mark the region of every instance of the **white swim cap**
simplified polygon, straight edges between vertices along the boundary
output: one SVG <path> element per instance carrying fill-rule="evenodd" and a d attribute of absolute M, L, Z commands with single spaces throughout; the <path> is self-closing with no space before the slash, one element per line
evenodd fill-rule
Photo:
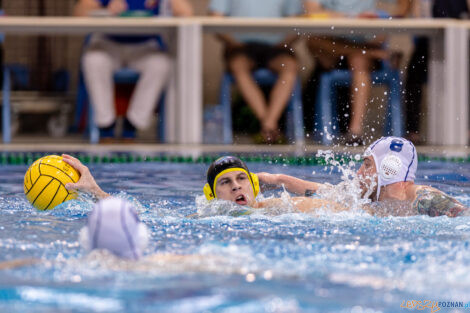
<path fill-rule="evenodd" d="M 128 259 L 139 259 L 148 242 L 148 236 L 147 227 L 139 219 L 136 211 L 132 204 L 123 199 L 110 197 L 96 203 L 93 210 L 89 216 L 87 226 L 82 229 L 80 241 L 88 250 L 99 249 L 105 249 L 120 257 Z"/>
<path fill-rule="evenodd" d="M 413 144 L 409 141 L 400 137 L 383 137 L 371 144 L 365 151 L 364 156 L 373 156 L 378 174 L 378 183 L 377 200 L 379 197 L 380 191 L 380 187 L 399 182 L 414 181 L 416 176 L 416 172 L 418 163 L 417 153 Z"/>

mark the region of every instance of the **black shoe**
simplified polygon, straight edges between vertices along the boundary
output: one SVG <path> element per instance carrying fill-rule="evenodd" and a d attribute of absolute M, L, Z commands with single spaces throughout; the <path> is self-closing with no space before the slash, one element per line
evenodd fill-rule
<path fill-rule="evenodd" d="M 122 138 L 126 140 L 132 140 L 136 138 L 136 129 L 134 125 L 126 118 L 124 120 L 123 127 Z"/>
<path fill-rule="evenodd" d="M 116 123 L 114 121 L 110 126 L 106 127 L 99 128 L 100 139 L 105 139 L 114 138 L 115 136 L 114 131 Z"/>

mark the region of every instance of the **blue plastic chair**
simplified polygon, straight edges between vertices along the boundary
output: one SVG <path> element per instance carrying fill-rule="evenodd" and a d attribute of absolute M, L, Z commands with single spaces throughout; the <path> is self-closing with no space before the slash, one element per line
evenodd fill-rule
<path fill-rule="evenodd" d="M 336 116 L 336 87 L 345 86 L 350 86 L 352 76 L 350 70 L 333 70 L 321 75 L 315 106 L 315 121 L 317 130 L 317 134 L 316 138 L 320 140 L 322 144 L 327 145 L 332 144 L 332 135 L 338 135 L 339 129 L 338 122 Z M 404 127 L 402 111 L 400 75 L 398 70 L 394 70 L 385 62 L 382 69 L 371 73 L 372 85 L 387 85 L 389 90 L 385 125 L 384 130 L 386 135 L 402 136 L 404 132 Z"/>
<path fill-rule="evenodd" d="M 332 135 L 338 135 L 339 131 L 338 120 L 333 116 L 337 116 L 336 112 L 337 104 L 336 87 L 346 86 L 347 87 L 351 85 L 351 72 L 348 70 L 339 69 L 330 71 L 322 75 L 320 79 L 316 102 L 315 103 L 315 121 L 317 129 L 316 138 L 320 140 L 322 144 L 327 145 L 332 144 Z M 401 137 L 404 133 L 404 127 L 402 111 L 401 94 L 401 79 L 399 71 L 392 69 L 388 63 L 382 61 L 382 69 L 371 73 L 372 85 L 387 85 L 389 89 L 389 99 L 386 114 L 385 134 Z M 375 10 L 379 18 L 383 19 L 390 18 L 390 14 L 382 10 Z"/>
<path fill-rule="evenodd" d="M 2 135 L 3 143 L 11 143 L 11 104 L 10 99 L 11 85 L 11 81 L 10 72 L 7 66 L 4 66 L 3 71 L 3 76 L 2 97 L 3 95 L 2 104 Z"/>
<path fill-rule="evenodd" d="M 290 142 L 298 144 L 303 144 L 305 140 L 304 135 L 303 112 L 301 86 L 300 79 L 297 79 L 293 89 L 291 98 L 288 104 L 286 113 L 287 123 L 287 136 Z M 219 98 L 221 109 L 223 113 L 223 144 L 233 144 L 232 114 L 231 107 L 231 88 L 235 81 L 233 76 L 229 73 L 225 73 L 222 79 Z M 273 85 L 277 79 L 277 75 L 266 69 L 260 69 L 253 72 L 254 80 L 261 85 Z"/>
<path fill-rule="evenodd" d="M 75 125 L 79 125 L 86 109 L 88 113 L 88 128 L 90 139 L 90 143 L 95 144 L 99 142 L 99 130 L 94 121 L 92 106 L 85 84 L 83 74 L 80 72 L 79 82 L 79 86 L 76 100 L 77 104 L 75 116 Z M 134 84 L 138 81 L 140 74 L 134 70 L 126 68 L 122 68 L 114 73 L 114 80 L 115 84 Z M 165 98 L 164 92 L 159 100 L 158 109 L 158 114 L 159 118 L 158 123 L 158 133 L 160 141 L 165 142 L 166 138 L 165 133 L 164 115 L 165 105 L 164 106 Z M 86 108 L 85 104 L 89 104 Z"/>
<path fill-rule="evenodd" d="M 8 67 L 4 65 L 3 70 L 2 76 L 3 74 L 2 99 L 2 137 L 3 143 L 11 143 L 11 104 L 10 100 L 11 86 L 11 80 L 10 71 Z M 0 43 L 4 43 L 5 36 L 3 33 L 0 33 Z M 0 16 L 4 16 L 4 11 L 0 9 Z"/>

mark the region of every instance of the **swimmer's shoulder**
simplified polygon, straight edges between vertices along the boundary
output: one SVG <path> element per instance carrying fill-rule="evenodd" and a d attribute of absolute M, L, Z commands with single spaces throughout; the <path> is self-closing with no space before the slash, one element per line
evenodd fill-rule
<path fill-rule="evenodd" d="M 429 186 L 417 185 L 415 188 L 414 197 L 412 204 L 413 208 L 420 214 L 428 215 L 432 217 L 446 215 L 450 217 L 454 217 L 462 215 L 469 210 L 466 207 L 456 199 L 437 189 Z"/>

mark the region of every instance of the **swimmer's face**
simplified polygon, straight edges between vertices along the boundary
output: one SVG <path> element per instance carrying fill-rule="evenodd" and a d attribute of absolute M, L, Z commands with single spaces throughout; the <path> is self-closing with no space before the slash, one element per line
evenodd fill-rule
<path fill-rule="evenodd" d="M 368 156 L 366 157 L 365 157 L 363 162 L 360 168 L 357 173 L 358 179 L 359 177 L 360 184 L 363 194 L 364 195 L 371 187 L 374 182 L 375 184 L 375 190 L 377 187 L 377 171 L 376 167 L 375 162 L 372 156 Z"/>
<path fill-rule="evenodd" d="M 252 206 L 254 203 L 254 194 L 250 179 L 246 173 L 242 171 L 234 171 L 223 174 L 219 177 L 217 181 L 215 191 L 218 199 L 232 201 L 240 205 L 245 205 Z"/>

